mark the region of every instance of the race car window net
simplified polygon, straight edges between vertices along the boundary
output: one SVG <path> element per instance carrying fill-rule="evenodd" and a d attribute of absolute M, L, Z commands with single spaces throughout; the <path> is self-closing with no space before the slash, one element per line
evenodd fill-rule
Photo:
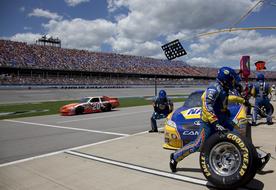
<path fill-rule="evenodd" d="M 168 60 L 172 60 L 176 58 L 177 57 L 179 57 L 187 54 L 187 53 L 181 44 L 178 39 L 177 39 L 162 46 L 162 48 Z"/>

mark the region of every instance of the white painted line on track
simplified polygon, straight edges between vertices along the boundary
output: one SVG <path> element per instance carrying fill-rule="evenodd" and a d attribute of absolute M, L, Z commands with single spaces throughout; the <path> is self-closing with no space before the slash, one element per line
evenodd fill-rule
<path fill-rule="evenodd" d="M 102 141 L 95 143 L 79 146 L 71 148 L 65 149 L 58 151 L 53 152 L 40 155 L 23 159 L 10 162 L 2 164 L 0 164 L 0 168 L 3 167 L 20 163 L 37 159 L 51 156 L 59 154 L 66 152 L 64 151 L 75 150 L 80 149 L 88 147 L 102 144 L 118 140 L 122 139 L 127 137 L 128 136 L 124 136 L 122 137 L 118 137 L 116 138 L 103 141 Z"/>
<path fill-rule="evenodd" d="M 180 175 L 175 174 L 167 172 L 154 169 L 148 168 L 141 166 L 131 164 L 113 160 L 96 156 L 75 151 L 69 150 L 70 151 L 66 151 L 65 153 L 92 160 L 121 167 L 138 171 L 146 173 L 164 177 L 178 180 L 186 182 L 193 183 L 198 185 L 202 185 L 206 186 L 208 182 L 208 181 L 201 179 L 191 177 Z M 212 185 L 210 184 L 210 186 L 214 186 Z"/>
<path fill-rule="evenodd" d="M 72 150 L 67 150 L 69 151 L 65 151 L 65 153 L 76 156 L 92 160 L 97 161 L 108 164 L 114 165 L 116 166 L 125 168 L 150 174 L 168 178 L 181 181 L 209 187 L 215 187 L 215 186 L 206 180 L 188 176 L 180 175 L 174 173 L 170 173 L 165 171 L 157 170 L 158 169 L 149 168 L 133 164 L 131 164 L 123 162 L 110 159 L 92 155 Z M 239 187 L 241 188 L 237 188 L 237 190 L 248 190 L 247 188 Z"/>
<path fill-rule="evenodd" d="M 126 116 L 136 114 L 143 113 L 152 112 L 152 110 L 148 110 L 146 111 L 132 112 L 130 113 L 118 114 L 106 116 L 102 116 L 94 117 L 84 118 L 78 119 L 68 120 L 57 122 L 58 124 L 65 123 L 75 122 L 89 120 L 99 119 L 110 118 L 115 117 Z"/>
<path fill-rule="evenodd" d="M 63 129 L 79 131 L 86 132 L 98 133 L 105 134 L 121 136 L 130 136 L 127 134 L 118 133 L 112 132 L 107 132 L 103 131 L 93 130 L 78 128 L 68 127 L 53 125 L 37 123 L 21 121 L 17 120 L 13 120 L 5 119 L 7 120 L 3 120 L 5 121 L 17 123 L 24 124 L 40 126 L 47 127 Z"/>
<path fill-rule="evenodd" d="M 12 165 L 24 162 L 37 159 L 40 158 L 51 156 L 58 154 L 60 154 L 70 150 L 75 150 L 85 148 L 102 144 L 118 140 L 133 136 L 135 136 L 143 134 L 148 133 L 148 131 L 144 131 L 142 132 L 141 132 L 127 136 L 124 136 L 111 139 L 94 143 L 83 145 L 71 148 L 65 149 L 58 151 L 53 152 L 40 155 L 23 159 L 10 162 L 2 164 L 0 164 L 0 168 L 6 166 Z"/>

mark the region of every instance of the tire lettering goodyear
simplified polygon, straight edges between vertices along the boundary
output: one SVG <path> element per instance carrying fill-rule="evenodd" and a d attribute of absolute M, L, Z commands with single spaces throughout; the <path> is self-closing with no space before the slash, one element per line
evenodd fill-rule
<path fill-rule="evenodd" d="M 245 173 L 248 167 L 249 161 L 249 152 L 243 141 L 239 137 L 235 135 L 230 133 L 230 134 L 227 135 L 227 138 L 233 141 L 235 141 L 243 152 L 242 165 L 239 172 L 240 176 L 243 176 Z"/>

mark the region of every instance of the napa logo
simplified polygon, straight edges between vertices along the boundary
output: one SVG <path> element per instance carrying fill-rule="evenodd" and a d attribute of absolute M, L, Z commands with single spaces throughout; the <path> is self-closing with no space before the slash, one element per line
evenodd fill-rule
<path fill-rule="evenodd" d="M 187 110 L 181 112 L 185 119 L 199 119 L 200 117 L 201 111 L 201 107 L 194 107 L 196 108 L 191 108 Z"/>

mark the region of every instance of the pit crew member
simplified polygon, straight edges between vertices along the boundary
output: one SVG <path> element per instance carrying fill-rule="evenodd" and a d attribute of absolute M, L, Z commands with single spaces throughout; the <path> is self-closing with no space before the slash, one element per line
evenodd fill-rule
<path fill-rule="evenodd" d="M 173 110 L 173 102 L 168 98 L 165 90 L 160 90 L 159 93 L 158 97 L 156 97 L 153 103 L 154 112 L 153 113 L 151 119 L 151 130 L 149 130 L 150 134 L 152 132 L 158 132 L 157 124 L 156 120 L 158 119 L 162 119 L 167 117 L 169 113 L 171 113 Z"/>
<path fill-rule="evenodd" d="M 229 90 L 234 90 L 234 87 L 239 84 L 240 78 L 232 68 L 227 67 L 223 67 L 219 69 L 216 81 L 213 85 L 209 86 L 203 94 L 201 98 L 202 100 L 202 107 L 200 131 L 198 136 L 196 139 L 170 155 L 170 161 L 169 165 L 172 172 L 176 172 L 176 167 L 178 162 L 182 160 L 190 154 L 199 150 L 209 136 L 218 131 L 222 132 L 226 132 L 227 130 L 234 131 L 234 123 L 229 119 L 227 105 L 228 107 L 228 102 Z M 233 102 L 238 102 L 246 104 L 249 104 L 249 102 L 240 97 L 236 96 L 231 96 Z"/>
<path fill-rule="evenodd" d="M 257 75 L 257 81 L 254 85 L 251 92 L 252 95 L 255 99 L 255 104 L 253 112 L 252 121 L 252 125 L 254 126 L 258 125 L 256 124 L 257 120 L 257 115 L 261 106 L 262 105 L 266 107 L 267 108 L 265 109 L 270 109 L 269 102 L 270 104 L 269 94 L 271 94 L 271 88 L 268 83 L 265 82 L 265 79 L 264 74 L 260 73 L 258 74 Z M 268 126 L 273 124 L 272 119 L 273 118 L 269 115 L 268 114 L 266 118 Z M 267 111 L 270 112 L 269 110 Z"/>

